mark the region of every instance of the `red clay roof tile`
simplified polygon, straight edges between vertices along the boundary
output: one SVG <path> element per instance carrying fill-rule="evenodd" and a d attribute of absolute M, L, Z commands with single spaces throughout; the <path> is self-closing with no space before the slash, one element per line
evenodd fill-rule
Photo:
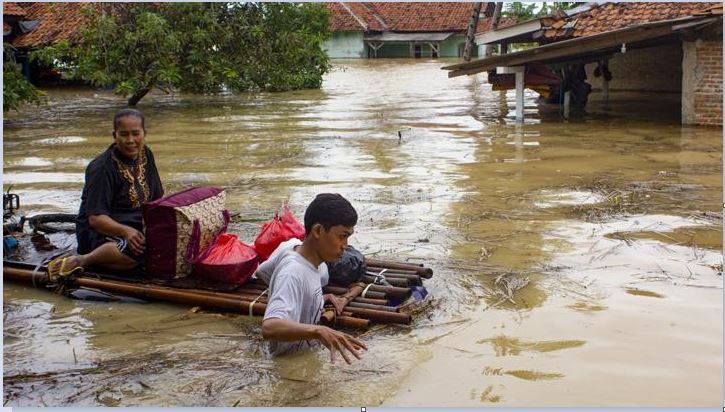
<path fill-rule="evenodd" d="M 324 3 L 331 12 L 330 27 L 333 32 L 346 31 L 382 31 L 411 32 L 463 32 L 467 29 L 475 3 L 459 2 L 440 2 L 436 3 L 416 2 L 340 2 L 336 3 Z M 476 32 L 487 31 L 490 27 L 490 19 L 481 14 Z M 499 27 L 504 27 L 515 23 L 515 19 L 504 17 L 499 21 Z"/>
<path fill-rule="evenodd" d="M 722 11 L 722 3 L 711 2 L 707 3 L 701 3 L 689 2 L 685 3 L 625 2 L 620 3 L 607 3 L 594 7 L 587 12 L 551 23 L 551 28 L 545 31 L 545 38 L 550 39 L 561 40 L 573 37 L 582 37 L 623 28 L 637 24 L 673 19 L 702 13 L 709 14 L 717 14 L 717 10 Z M 560 27 L 558 22 L 567 22 L 575 20 L 577 21 L 574 31 Z"/>
<path fill-rule="evenodd" d="M 17 16 L 21 17 L 26 14 L 25 10 L 18 4 L 14 2 L 4 2 L 3 5 L 3 16 Z"/>
<path fill-rule="evenodd" d="M 83 24 L 83 18 L 81 12 L 82 8 L 93 3 L 73 3 L 69 2 L 61 3 L 44 3 L 37 2 L 33 3 L 20 3 L 26 12 L 25 20 L 40 20 L 40 24 L 35 29 L 28 33 L 20 35 L 13 40 L 12 44 L 17 47 L 34 47 L 48 44 L 52 44 L 62 40 L 67 40 L 77 33 L 78 29 Z"/>

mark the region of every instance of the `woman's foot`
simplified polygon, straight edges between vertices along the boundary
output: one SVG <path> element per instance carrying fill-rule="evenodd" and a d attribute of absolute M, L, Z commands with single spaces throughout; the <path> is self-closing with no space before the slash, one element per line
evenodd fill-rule
<path fill-rule="evenodd" d="M 51 281 L 59 277 L 69 276 L 74 273 L 83 271 L 81 256 L 75 255 L 71 255 L 57 258 L 48 263 L 47 270 L 48 274 Z"/>

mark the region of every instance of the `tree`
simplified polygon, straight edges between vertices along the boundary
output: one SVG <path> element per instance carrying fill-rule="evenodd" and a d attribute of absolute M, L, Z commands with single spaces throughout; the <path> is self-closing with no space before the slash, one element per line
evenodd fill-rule
<path fill-rule="evenodd" d="M 113 86 L 116 94 L 129 97 L 128 104 L 133 107 L 149 92 L 155 88 L 168 92 L 175 90 L 197 93 L 216 93 L 227 90 L 234 91 L 263 90 L 276 91 L 320 87 L 323 75 L 330 69 L 329 59 L 320 46 L 329 35 L 328 11 L 319 4 L 269 3 L 101 3 L 84 10 L 87 23 L 73 43 L 63 42 L 36 52 L 33 56 L 45 62 L 56 62 L 72 78 L 81 79 L 98 86 Z"/>
<path fill-rule="evenodd" d="M 503 14 L 506 16 L 514 17 L 518 18 L 518 21 L 525 21 L 553 14 L 557 12 L 572 9 L 581 3 L 575 2 L 555 2 L 531 3 L 513 2 L 506 4 L 506 10 Z M 537 9 L 541 3 L 541 8 L 537 10 Z"/>
<path fill-rule="evenodd" d="M 573 8 L 581 4 L 577 2 L 549 2 L 551 3 L 544 2 L 541 9 L 537 15 L 540 16 L 553 15 L 558 12 L 568 10 Z"/>
<path fill-rule="evenodd" d="M 536 17 L 536 10 L 538 5 L 535 3 L 531 3 L 514 2 L 505 4 L 505 11 L 503 12 L 503 16 L 516 17 L 519 22 L 530 20 Z"/>
<path fill-rule="evenodd" d="M 14 47 L 7 43 L 3 43 L 3 113 L 12 110 L 18 110 L 23 103 L 33 103 L 37 105 L 43 102 L 45 93 L 36 88 L 26 80 L 22 73 L 20 65 L 16 63 L 14 56 Z"/>

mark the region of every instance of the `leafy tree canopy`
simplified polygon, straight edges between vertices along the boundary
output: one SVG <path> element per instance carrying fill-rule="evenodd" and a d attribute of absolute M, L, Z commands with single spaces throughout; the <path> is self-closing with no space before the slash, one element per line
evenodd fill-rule
<path fill-rule="evenodd" d="M 45 93 L 36 88 L 26 80 L 21 71 L 20 65 L 15 62 L 14 55 L 14 49 L 12 45 L 5 43 L 3 45 L 3 113 L 12 110 L 18 110 L 23 103 L 32 103 L 39 104 L 44 100 Z"/>
<path fill-rule="evenodd" d="M 53 63 L 72 78 L 84 80 L 98 86 L 113 86 L 116 93 L 129 98 L 128 103 L 133 106 L 154 87 L 167 92 L 174 90 L 197 93 L 216 93 L 227 90 L 235 92 L 254 90 L 280 91 L 320 87 L 323 75 L 330 69 L 329 59 L 320 45 L 329 37 L 329 12 L 320 4 L 304 3 L 99 3 L 84 10 L 87 23 L 73 43 L 62 42 L 35 52 L 32 57 L 47 63 Z"/>
<path fill-rule="evenodd" d="M 516 17 L 521 22 L 548 15 L 553 14 L 559 11 L 568 10 L 575 7 L 581 3 L 575 2 L 552 2 L 534 3 L 512 2 L 510 3 L 505 3 L 503 15 L 507 16 Z"/>

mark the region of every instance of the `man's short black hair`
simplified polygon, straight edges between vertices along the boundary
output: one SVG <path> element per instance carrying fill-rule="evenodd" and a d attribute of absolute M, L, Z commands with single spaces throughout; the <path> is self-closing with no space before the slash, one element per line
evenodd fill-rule
<path fill-rule="evenodd" d="M 357 213 L 349 201 L 339 194 L 325 193 L 317 195 L 307 208 L 304 217 L 305 234 L 311 233 L 312 226 L 318 223 L 322 225 L 327 232 L 331 227 L 339 225 L 351 228 L 355 226 L 358 218 Z"/>
<path fill-rule="evenodd" d="M 120 119 L 127 117 L 135 117 L 141 120 L 141 125 L 143 130 L 146 131 L 145 124 L 145 118 L 142 112 L 136 109 L 126 108 L 128 109 L 123 109 L 117 112 L 114 117 L 113 122 L 113 132 L 115 133 L 119 124 Z"/>

